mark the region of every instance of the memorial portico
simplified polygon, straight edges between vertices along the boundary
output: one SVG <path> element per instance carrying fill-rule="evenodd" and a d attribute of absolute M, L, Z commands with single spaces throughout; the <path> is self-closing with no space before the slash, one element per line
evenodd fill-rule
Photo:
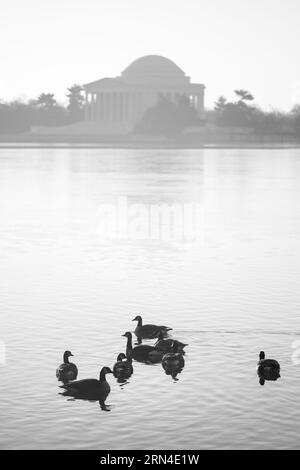
<path fill-rule="evenodd" d="M 113 78 L 105 78 L 86 84 L 84 88 L 86 94 L 85 113 L 85 121 L 95 123 L 113 126 L 122 124 L 131 129 L 139 121 L 147 109 L 154 106 L 162 96 L 175 103 L 184 96 L 188 99 L 201 119 L 204 114 L 204 96 L 205 86 L 201 84 L 193 84 L 190 79 L 175 63 L 168 59 L 160 56 L 146 56 L 136 60 L 125 69 L 119 77 Z"/>

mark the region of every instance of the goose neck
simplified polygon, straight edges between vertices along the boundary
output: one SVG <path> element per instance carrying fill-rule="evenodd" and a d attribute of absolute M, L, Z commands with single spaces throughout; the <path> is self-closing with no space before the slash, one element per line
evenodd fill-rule
<path fill-rule="evenodd" d="M 128 337 L 127 340 L 127 350 L 131 351 L 132 349 L 132 337 Z"/>
<path fill-rule="evenodd" d="M 69 364 L 69 356 L 65 353 L 64 352 L 63 361 L 65 364 Z"/>
<path fill-rule="evenodd" d="M 106 375 L 105 370 L 102 369 L 100 372 L 100 374 L 99 381 L 102 382 L 106 380 Z"/>

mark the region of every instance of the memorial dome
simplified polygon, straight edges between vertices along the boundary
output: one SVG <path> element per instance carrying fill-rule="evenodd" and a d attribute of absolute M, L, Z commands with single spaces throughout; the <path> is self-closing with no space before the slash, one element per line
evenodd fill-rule
<path fill-rule="evenodd" d="M 128 66 L 122 73 L 121 78 L 127 82 L 147 82 L 151 81 L 160 82 L 186 82 L 188 79 L 182 69 L 169 59 L 165 57 L 157 55 L 148 55 L 137 59 Z"/>

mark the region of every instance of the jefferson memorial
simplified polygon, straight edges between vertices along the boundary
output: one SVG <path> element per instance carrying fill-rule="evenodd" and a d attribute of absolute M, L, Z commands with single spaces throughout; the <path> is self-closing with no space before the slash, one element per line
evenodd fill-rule
<path fill-rule="evenodd" d="M 201 84 L 194 84 L 184 71 L 168 58 L 156 55 L 149 55 L 137 59 L 128 66 L 117 78 L 103 78 L 84 85 L 86 99 L 85 106 L 85 120 L 84 127 L 96 133 L 126 133 L 131 131 L 144 114 L 146 110 L 156 105 L 159 99 L 163 96 L 175 103 L 184 95 L 196 110 L 200 119 L 204 114 L 204 96 L 205 86 Z"/>

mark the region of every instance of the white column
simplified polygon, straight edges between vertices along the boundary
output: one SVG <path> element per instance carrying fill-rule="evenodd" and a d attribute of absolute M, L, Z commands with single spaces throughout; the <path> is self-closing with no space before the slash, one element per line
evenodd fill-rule
<path fill-rule="evenodd" d="M 93 92 L 91 95 L 92 99 L 91 97 L 91 120 L 94 121 L 95 121 L 95 95 Z"/>
<path fill-rule="evenodd" d="M 110 94 L 110 121 L 113 121 L 114 119 L 114 94 L 112 91 Z"/>
<path fill-rule="evenodd" d="M 108 119 L 108 102 L 107 93 L 106 91 L 103 95 L 103 119 L 106 123 Z"/>
<path fill-rule="evenodd" d="M 119 121 L 120 121 L 120 93 L 118 90 L 116 93 L 116 120 Z"/>
<path fill-rule="evenodd" d="M 193 108 L 197 111 L 197 106 L 196 95 L 192 94 L 191 97 L 191 103 Z"/>
<path fill-rule="evenodd" d="M 202 117 L 204 113 L 204 92 L 200 93 L 202 94 L 197 94 L 197 113 L 199 117 Z"/>
<path fill-rule="evenodd" d="M 123 120 L 123 96 L 122 92 L 119 92 L 118 95 L 118 120 L 121 121 Z"/>
<path fill-rule="evenodd" d="M 95 93 L 95 121 L 98 121 L 98 93 Z"/>
<path fill-rule="evenodd" d="M 87 91 L 85 94 L 85 121 L 89 121 L 89 95 Z"/>
<path fill-rule="evenodd" d="M 123 92 L 120 92 L 118 97 L 119 99 L 119 121 L 123 121 L 123 114 L 124 116 L 123 109 L 124 104 Z"/>
<path fill-rule="evenodd" d="M 92 108 L 93 94 L 91 93 L 89 93 L 89 121 L 92 121 Z"/>
<path fill-rule="evenodd" d="M 113 92 L 113 117 L 114 121 L 117 121 L 118 119 L 118 110 L 117 106 L 118 104 L 118 96 L 116 92 Z"/>
<path fill-rule="evenodd" d="M 129 99 L 129 105 L 128 116 L 128 120 L 132 121 L 133 117 L 133 93 L 131 92 L 128 93 Z"/>
<path fill-rule="evenodd" d="M 98 93 L 97 98 L 97 109 L 98 121 L 101 121 L 102 117 L 102 93 Z"/>
<path fill-rule="evenodd" d="M 107 122 L 107 92 L 104 92 L 103 95 L 103 121 Z"/>
<path fill-rule="evenodd" d="M 107 121 L 111 121 L 112 113 L 112 105 L 111 94 L 109 91 L 107 94 Z"/>
<path fill-rule="evenodd" d="M 97 92 L 95 95 L 95 121 L 98 121 L 99 119 L 99 112 L 98 108 L 99 104 L 99 95 Z"/>

